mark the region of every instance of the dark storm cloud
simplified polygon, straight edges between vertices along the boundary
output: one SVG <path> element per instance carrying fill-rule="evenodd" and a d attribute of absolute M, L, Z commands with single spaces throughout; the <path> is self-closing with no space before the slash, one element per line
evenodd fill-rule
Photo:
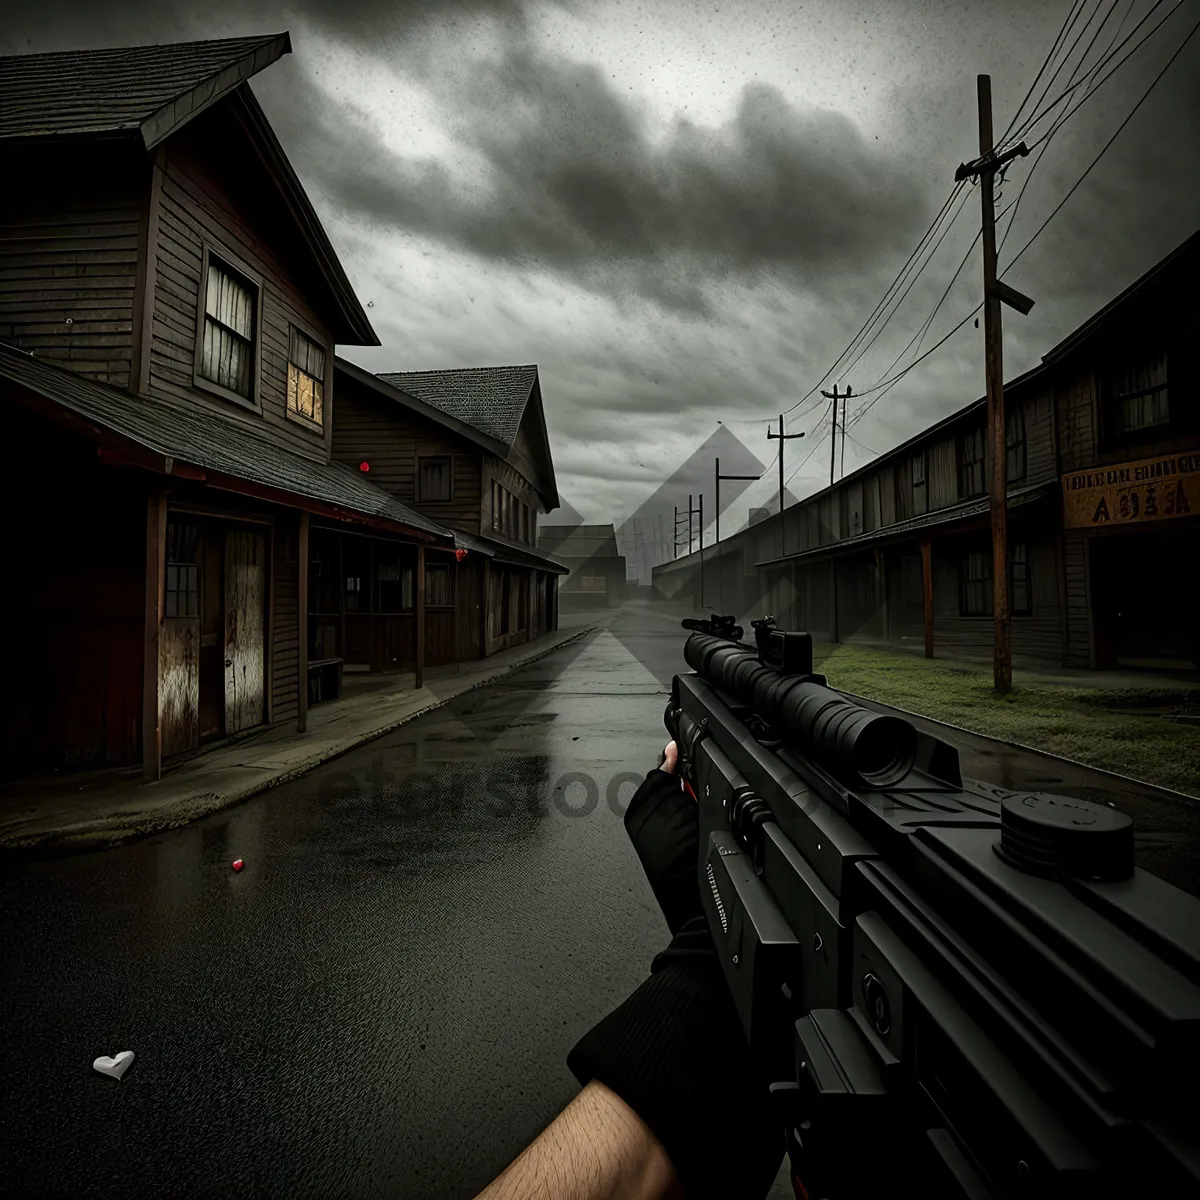
<path fill-rule="evenodd" d="M 770 275 L 791 286 L 814 287 L 835 271 L 859 269 L 909 243 L 928 207 L 910 172 L 840 113 L 791 107 L 776 87 L 758 83 L 746 86 L 733 119 L 718 131 L 677 118 L 663 143 L 655 145 L 636 108 L 615 91 L 596 66 L 542 56 L 518 38 L 492 63 L 482 66 L 445 102 L 469 159 L 486 163 L 488 178 L 483 188 L 467 186 L 442 162 L 398 157 L 350 110 L 311 85 L 302 105 L 291 104 L 278 120 L 295 139 L 309 176 L 350 217 L 423 236 L 481 258 L 559 273 L 618 299 L 632 294 L 668 308 L 707 312 L 705 287 L 732 276 L 747 281 Z"/>

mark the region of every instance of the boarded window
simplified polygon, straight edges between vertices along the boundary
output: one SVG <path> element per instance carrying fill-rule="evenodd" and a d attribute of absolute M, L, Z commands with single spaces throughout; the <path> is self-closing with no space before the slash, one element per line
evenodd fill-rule
<path fill-rule="evenodd" d="M 420 457 L 418 461 L 419 483 L 419 500 L 426 502 L 449 502 L 452 498 L 451 458 L 447 456 Z"/>
<path fill-rule="evenodd" d="M 425 582 L 425 604 L 432 606 L 452 606 L 454 602 L 453 593 L 453 578 L 449 565 L 433 564 L 426 567 Z"/>
<path fill-rule="evenodd" d="M 965 616 L 980 615 L 991 615 L 993 594 L 991 571 L 991 551 L 968 552 L 964 557 L 961 567 L 960 598 L 960 613 Z"/>
<path fill-rule="evenodd" d="M 1024 479 L 1026 472 L 1026 438 L 1023 408 L 1019 405 L 1013 407 L 1006 415 L 1006 479 L 1009 483 Z"/>
<path fill-rule="evenodd" d="M 204 329 L 199 373 L 205 378 L 247 399 L 252 397 L 252 364 L 255 332 L 254 319 L 256 304 L 256 291 L 253 285 L 213 258 L 209 259 L 205 290 Z"/>
<path fill-rule="evenodd" d="M 288 369 L 288 408 L 290 412 L 321 424 L 323 420 L 323 384 L 325 377 L 325 350 L 294 326 L 290 326 L 289 362 Z"/>
<path fill-rule="evenodd" d="M 985 492 L 984 468 L 985 458 L 985 431 L 980 427 L 961 434 L 959 438 L 959 499 L 966 499 L 981 495 Z"/>
<path fill-rule="evenodd" d="M 1032 615 L 1032 593 L 1028 547 L 1024 544 L 1016 543 L 1009 546 L 1009 565 L 1010 571 L 1009 604 L 1010 612 L 1015 615 Z"/>
<path fill-rule="evenodd" d="M 1153 357 L 1115 371 L 1112 380 L 1112 401 L 1118 431 L 1131 432 L 1168 424 L 1169 412 L 1167 385 L 1167 356 L 1164 352 Z"/>

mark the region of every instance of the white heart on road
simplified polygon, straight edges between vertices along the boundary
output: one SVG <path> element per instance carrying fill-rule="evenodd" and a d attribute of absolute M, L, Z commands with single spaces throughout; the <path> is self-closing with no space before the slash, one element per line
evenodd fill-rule
<path fill-rule="evenodd" d="M 119 1081 L 134 1060 L 134 1052 L 126 1050 L 113 1057 L 101 1056 L 94 1061 L 93 1066 L 96 1071 Z"/>

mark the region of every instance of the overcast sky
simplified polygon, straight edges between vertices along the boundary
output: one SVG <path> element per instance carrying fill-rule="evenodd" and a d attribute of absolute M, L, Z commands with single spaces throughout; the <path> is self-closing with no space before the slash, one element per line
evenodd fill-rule
<path fill-rule="evenodd" d="M 819 382 L 883 295 L 951 190 L 956 165 L 977 155 L 976 73 L 991 73 L 997 136 L 1006 129 L 1070 8 L 1069 0 L 815 0 L 668 0 L 522 4 L 514 0 L 308 0 L 286 8 L 266 0 L 41 2 L 6 4 L 2 52 L 25 53 L 291 31 L 293 52 L 252 84 L 313 200 L 384 345 L 345 354 L 372 371 L 538 363 L 560 492 L 587 522 L 618 520 L 634 511 L 724 423 L 764 465 L 774 461 L 767 425 Z M 1200 225 L 1200 34 L 1196 35 L 1094 171 L 1005 279 L 1037 302 L 1028 318 L 1005 308 L 1005 377 L 1015 376 Z M 1031 178 L 1000 260 L 1002 270 L 1074 183 L 1200 17 L 1199 0 L 1184 0 L 1167 22 L 1058 132 Z M 844 462 L 847 473 L 983 393 L 982 332 L 969 323 L 853 424 Z M 972 188 L 948 237 L 883 334 L 853 368 L 828 379 L 864 392 L 876 383 L 929 315 L 979 228 L 979 193 Z M 802 497 L 829 482 L 828 406 L 817 397 L 791 413 L 787 429 L 809 435 L 787 444 L 788 489 Z M 1133 29 L 1155 0 L 1085 0 L 1093 19 L 1075 50 L 1078 58 L 1108 11 L 1088 61 Z M 921 344 L 927 349 L 979 302 L 981 267 L 977 248 Z M 776 492 L 774 465 L 729 510 L 729 529 Z M 998 208 L 1014 201 L 1038 152 L 1010 167 Z M 1138 38 L 1174 6 L 1169 0 L 1141 27 Z M 1068 64 L 1048 99 L 1069 81 Z"/>

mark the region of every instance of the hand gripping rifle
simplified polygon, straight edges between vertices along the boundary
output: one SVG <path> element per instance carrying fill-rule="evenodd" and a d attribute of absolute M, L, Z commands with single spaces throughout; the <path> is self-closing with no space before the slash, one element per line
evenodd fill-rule
<path fill-rule="evenodd" d="M 731 616 L 693 623 L 683 654 L 694 673 L 675 676 L 664 721 L 679 750 L 679 770 L 699 803 L 699 883 L 708 921 L 753 1056 L 777 1106 L 800 1198 L 839 1200 L 901 1196 L 979 1200 L 1200 1197 L 1200 901 L 1135 867 L 1132 821 L 1107 806 L 1058 796 L 1009 790 L 961 777 L 957 750 L 895 716 L 877 714 L 847 700 L 813 672 L 811 635 L 777 630 L 772 617 L 754 622 L 755 645 L 744 644 Z"/>

